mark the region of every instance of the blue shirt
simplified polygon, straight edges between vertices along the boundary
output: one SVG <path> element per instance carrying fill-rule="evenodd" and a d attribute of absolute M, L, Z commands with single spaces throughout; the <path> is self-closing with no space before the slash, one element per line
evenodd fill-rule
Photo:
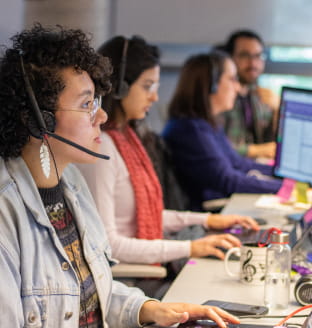
<path fill-rule="evenodd" d="M 190 119 L 184 118 L 179 119 L 170 119 L 166 125 L 163 134 L 164 138 L 171 150 L 175 167 L 181 183 L 190 198 L 192 210 L 197 210 L 201 209 L 201 203 L 206 200 L 227 197 L 234 193 L 276 193 L 279 189 L 282 181 L 274 179 L 270 180 L 261 179 L 246 174 L 252 170 L 256 170 L 266 175 L 272 175 L 272 168 L 266 165 L 258 164 L 251 160 L 241 156 L 233 149 L 223 131 L 218 127 L 214 128 L 207 121 L 197 118 Z"/>

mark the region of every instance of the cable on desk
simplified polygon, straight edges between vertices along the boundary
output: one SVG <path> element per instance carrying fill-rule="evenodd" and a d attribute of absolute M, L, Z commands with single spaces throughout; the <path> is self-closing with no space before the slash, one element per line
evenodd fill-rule
<path fill-rule="evenodd" d="M 306 309 L 308 308 L 312 308 L 312 303 L 311 305 L 307 305 L 300 308 L 294 311 L 287 316 L 276 325 L 277 326 L 281 326 L 289 319 L 293 317 L 294 317 L 294 315 L 301 311 Z"/>

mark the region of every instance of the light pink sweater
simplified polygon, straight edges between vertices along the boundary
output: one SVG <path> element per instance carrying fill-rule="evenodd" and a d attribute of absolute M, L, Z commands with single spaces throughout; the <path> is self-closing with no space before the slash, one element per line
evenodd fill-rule
<path fill-rule="evenodd" d="M 181 258 L 190 256 L 190 241 L 162 240 L 144 240 L 135 238 L 136 230 L 136 207 L 133 189 L 130 180 L 129 173 L 125 164 L 112 139 L 104 132 L 102 136 L 101 153 L 111 156 L 109 161 L 100 159 L 95 164 L 85 165 L 77 165 L 86 179 L 106 229 L 112 249 L 113 257 L 122 262 L 135 263 L 161 263 Z M 164 233 L 178 231 L 187 226 L 197 224 L 205 225 L 207 220 L 207 213 L 182 212 L 168 210 L 163 210 L 163 229 Z"/>

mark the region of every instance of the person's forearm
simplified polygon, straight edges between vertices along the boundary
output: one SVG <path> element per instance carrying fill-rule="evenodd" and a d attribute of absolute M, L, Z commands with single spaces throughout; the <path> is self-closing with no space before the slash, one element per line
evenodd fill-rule
<path fill-rule="evenodd" d="M 162 263 L 190 256 L 190 246 L 188 241 L 176 240 L 151 240 L 132 238 L 119 235 L 115 235 L 113 239 L 110 235 L 110 241 L 112 249 L 113 257 L 121 261 L 121 262 L 150 264 L 157 263 Z"/>
<path fill-rule="evenodd" d="M 163 213 L 163 226 L 164 232 L 174 232 L 179 231 L 184 228 L 191 225 L 202 225 L 206 226 L 207 217 L 209 214 L 207 211 L 206 213 L 200 212 L 182 211 L 168 210 L 164 210 Z"/>

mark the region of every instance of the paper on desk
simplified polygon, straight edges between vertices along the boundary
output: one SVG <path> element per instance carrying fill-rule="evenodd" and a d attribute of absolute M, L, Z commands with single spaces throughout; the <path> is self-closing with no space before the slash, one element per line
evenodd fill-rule
<path fill-rule="evenodd" d="M 261 195 L 258 199 L 255 204 L 256 207 L 272 209 L 276 209 L 282 211 L 286 213 L 290 213 L 294 212 L 295 209 L 307 209 L 311 206 L 310 204 L 298 203 L 290 204 L 280 203 L 280 198 L 276 195 Z"/>

